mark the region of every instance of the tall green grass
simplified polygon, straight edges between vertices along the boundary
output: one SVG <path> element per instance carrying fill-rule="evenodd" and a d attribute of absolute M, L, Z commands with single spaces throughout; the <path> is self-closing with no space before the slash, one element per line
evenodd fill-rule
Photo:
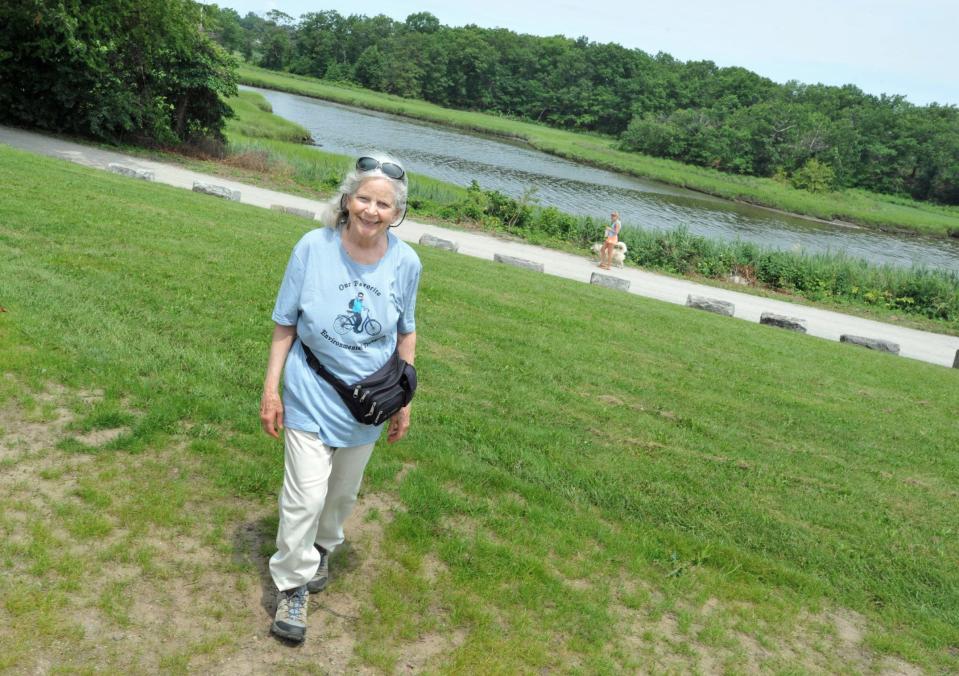
<path fill-rule="evenodd" d="M 959 333 L 959 273 L 951 271 L 876 265 L 838 253 L 798 253 L 765 249 L 744 241 L 721 242 L 694 235 L 681 228 L 673 231 L 628 230 L 622 239 L 629 247 L 629 258 L 641 266 L 686 275 L 701 275 L 708 278 L 725 279 L 734 275 L 742 281 L 799 296 L 813 302 L 877 308 L 912 315 L 917 315 L 940 322 L 937 330 Z"/>
<path fill-rule="evenodd" d="M 422 636 L 438 637 L 441 647 L 428 666 L 439 672 L 633 672 L 664 664 L 692 671 L 699 650 L 708 650 L 723 670 L 743 669 L 744 641 L 762 646 L 755 663 L 761 671 L 795 671 L 797 656 L 817 655 L 824 670 L 881 669 L 883 656 L 899 656 L 930 672 L 959 670 L 959 540 L 955 531 L 959 518 L 959 372 L 425 248 L 418 312 L 420 386 L 409 440 L 375 452 L 364 490 L 392 493 L 401 507 L 385 520 L 382 551 L 357 554 L 376 560 L 357 589 L 356 655 L 361 664 L 392 673 Z M 199 459 L 193 476 L 178 479 L 179 500 L 162 506 L 172 524 L 209 485 L 271 502 L 283 474 L 280 448 L 258 429 L 257 404 L 271 328 L 270 308 L 291 247 L 309 225 L 299 219 L 0 148 L 0 306 L 0 364 L 15 380 L 0 381 L 0 401 L 25 397 L 48 382 L 104 391 L 110 425 L 121 407 L 130 432 L 100 449 L 65 444 L 63 452 L 96 452 L 102 463 L 185 444 Z M 0 618 L 18 642 L 13 659 L 43 652 L 59 639 L 54 627 L 14 620 L 21 606 L 5 600 Z M 851 654 L 817 618 L 836 610 L 861 614 L 864 640 Z M 65 613 L 72 593 L 55 570 L 36 560 L 31 582 L 54 593 Z M 134 613 L 110 606 L 98 621 L 144 628 Z M 16 542 L 18 522 L 0 519 L 4 539 Z M 676 622 L 669 639 L 655 642 L 664 616 Z M 20 598 L 6 576 L 0 588 L 5 599 Z M 222 638 L 226 654 L 242 637 Z M 793 646 L 814 624 L 820 632 Z"/>
<path fill-rule="evenodd" d="M 843 220 L 883 229 L 906 230 L 941 236 L 959 236 L 959 208 L 941 206 L 854 189 L 825 194 L 813 194 L 770 179 L 732 175 L 709 169 L 617 150 L 615 139 L 591 134 L 571 132 L 483 113 L 445 109 L 436 105 L 312 78 L 262 69 L 244 64 L 240 68 L 240 81 L 246 84 L 304 95 L 435 122 L 449 126 L 523 140 L 539 150 L 614 171 L 648 178 L 718 196 L 827 220 Z"/>

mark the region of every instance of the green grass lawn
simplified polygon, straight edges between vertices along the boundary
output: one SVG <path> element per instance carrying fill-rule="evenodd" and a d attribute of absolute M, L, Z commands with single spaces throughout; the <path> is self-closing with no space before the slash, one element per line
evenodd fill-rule
<path fill-rule="evenodd" d="M 419 389 L 409 439 L 374 453 L 350 547 L 334 556 L 332 588 L 312 601 L 308 645 L 296 651 L 267 638 L 265 562 L 271 551 L 283 451 L 258 429 L 258 399 L 271 331 L 270 310 L 291 247 L 309 225 L 297 218 L 0 148 L 0 449 L 0 669 L 61 672 L 230 670 L 234 660 L 289 672 L 370 669 L 388 674 L 408 667 L 439 673 L 807 672 L 956 671 L 959 667 L 959 372 L 443 252 L 420 248 L 424 269 L 418 309 Z"/>
<path fill-rule="evenodd" d="M 726 198 L 774 208 L 827 220 L 842 220 L 883 229 L 914 231 L 932 235 L 959 235 L 959 208 L 942 206 L 855 189 L 819 194 L 798 190 L 771 179 L 727 174 L 715 170 L 618 150 L 615 139 L 598 135 L 572 132 L 485 113 L 447 109 L 427 102 L 408 99 L 313 78 L 263 69 L 244 64 L 240 68 L 240 81 L 246 84 L 315 97 L 355 106 L 397 114 L 460 128 L 526 141 L 533 147 L 552 154 L 618 172 L 644 177 Z"/>

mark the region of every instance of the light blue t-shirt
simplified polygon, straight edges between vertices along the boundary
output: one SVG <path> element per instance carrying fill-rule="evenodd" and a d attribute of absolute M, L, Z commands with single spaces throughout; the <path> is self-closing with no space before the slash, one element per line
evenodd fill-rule
<path fill-rule="evenodd" d="M 422 267 L 418 257 L 411 247 L 388 232 L 388 249 L 382 259 L 373 265 L 359 264 L 351 259 L 341 245 L 340 232 L 331 228 L 320 228 L 307 233 L 294 247 L 277 298 L 272 317 L 277 324 L 297 327 L 297 338 L 286 359 L 284 375 L 284 425 L 292 429 L 315 433 L 330 447 L 348 447 L 372 443 L 379 437 L 382 427 L 362 424 L 355 420 L 334 389 L 308 366 L 300 340 L 305 342 L 325 367 L 344 382 L 351 384 L 371 374 L 384 365 L 396 348 L 398 332 L 405 334 L 415 331 L 415 309 L 417 289 Z M 352 310 L 361 292 L 362 317 L 358 325 Z"/>

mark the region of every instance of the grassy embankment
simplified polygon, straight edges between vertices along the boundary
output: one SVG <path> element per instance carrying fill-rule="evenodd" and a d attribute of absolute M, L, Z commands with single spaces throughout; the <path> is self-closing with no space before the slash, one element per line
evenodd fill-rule
<path fill-rule="evenodd" d="M 959 670 L 959 499 L 959 372 L 430 249 L 419 250 L 425 265 L 418 308 L 420 389 L 409 439 L 374 454 L 348 548 L 334 556 L 332 587 L 312 600 L 310 637 L 298 651 L 267 638 L 269 583 L 265 567 L 275 527 L 275 496 L 281 477 L 281 449 L 258 430 L 257 403 L 270 330 L 269 310 L 291 246 L 309 225 L 300 219 L 0 148 L 0 365 L 0 599 L 0 670 L 144 672 L 403 669 L 448 673 L 620 673 L 642 671 L 872 672 L 916 667 L 932 673 Z"/>
<path fill-rule="evenodd" d="M 268 102 L 260 95 L 250 92 L 240 92 L 237 96 L 231 97 L 228 102 L 235 115 L 227 120 L 225 131 L 229 138 L 240 139 L 247 137 L 280 140 L 299 144 L 308 143 L 313 140 L 307 130 L 301 126 L 282 117 L 270 114 L 272 110 Z"/>
<path fill-rule="evenodd" d="M 423 101 L 411 100 L 336 83 L 262 69 L 244 64 L 240 69 L 240 80 L 246 84 L 295 93 L 420 119 L 455 127 L 522 140 L 542 151 L 619 172 L 644 177 L 730 199 L 742 201 L 826 220 L 841 220 L 878 228 L 913 231 L 938 236 L 959 235 L 959 208 L 941 206 L 855 189 L 849 189 L 827 194 L 815 194 L 793 188 L 770 179 L 732 175 L 713 170 L 617 150 L 614 139 L 597 135 L 571 132 L 488 114 L 447 109 Z"/>
<path fill-rule="evenodd" d="M 765 251 L 747 242 L 724 242 L 691 235 L 683 229 L 665 232 L 628 228 L 620 235 L 629 247 L 629 261 L 645 268 L 690 277 L 707 283 L 730 286 L 727 279 L 733 272 L 750 279 L 753 285 L 736 289 L 818 304 L 873 318 L 939 332 L 959 333 L 959 274 L 875 266 L 837 254 L 800 254 L 792 252 Z M 224 164 L 208 163 L 195 168 L 233 175 L 240 179 L 317 197 L 332 191 L 352 159 L 300 145 L 307 130 L 273 116 L 268 102 L 255 92 L 245 92 L 230 101 L 238 115 L 228 123 L 229 152 Z M 415 174 L 411 176 L 410 201 L 412 218 L 437 218 L 445 224 L 460 223 L 522 238 L 532 243 L 585 254 L 604 225 L 594 219 L 573 216 L 550 209 L 524 207 L 504 194 L 473 189 L 467 190 Z"/>
<path fill-rule="evenodd" d="M 241 92 L 227 101 L 237 115 L 227 121 L 225 131 L 228 141 L 228 154 L 222 162 L 201 161 L 186 161 L 197 169 L 235 176 L 239 179 L 316 198 L 325 197 L 332 193 L 355 159 L 324 152 L 302 144 L 309 139 L 309 132 L 301 126 L 273 114 L 270 104 L 260 95 L 252 92 Z M 466 189 L 421 175 L 411 175 L 410 200 L 441 204 L 456 202 L 466 197 Z"/>

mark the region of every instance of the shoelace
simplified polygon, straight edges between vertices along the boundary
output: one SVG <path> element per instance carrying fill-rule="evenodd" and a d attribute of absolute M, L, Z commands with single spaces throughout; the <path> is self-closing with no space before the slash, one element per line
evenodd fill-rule
<path fill-rule="evenodd" d="M 288 612 L 290 619 L 299 620 L 303 611 L 306 600 L 306 594 L 298 590 L 294 590 L 288 594 L 287 599 L 289 608 L 289 612 Z"/>

